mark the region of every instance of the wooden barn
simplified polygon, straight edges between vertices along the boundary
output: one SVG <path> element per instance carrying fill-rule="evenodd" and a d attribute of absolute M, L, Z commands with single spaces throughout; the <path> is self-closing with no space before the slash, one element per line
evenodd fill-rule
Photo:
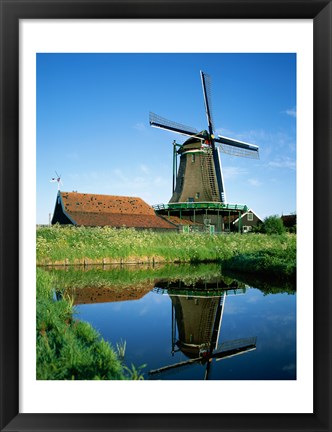
<path fill-rule="evenodd" d="M 106 195 L 58 191 L 53 217 L 51 223 L 54 224 L 58 223 L 62 225 L 71 225 L 95 227 L 109 226 L 119 228 L 124 227 L 141 229 L 166 230 L 177 230 L 177 225 L 166 220 L 155 213 L 154 209 L 141 199 L 136 197 L 130 197 Z"/>
<path fill-rule="evenodd" d="M 232 218 L 225 217 L 224 220 L 225 231 L 233 232 L 231 231 L 237 232 L 240 225 L 241 232 L 246 233 L 250 232 L 254 226 L 261 224 L 263 222 L 260 217 L 255 214 L 253 210 L 249 209 L 239 217 L 230 217 Z"/>

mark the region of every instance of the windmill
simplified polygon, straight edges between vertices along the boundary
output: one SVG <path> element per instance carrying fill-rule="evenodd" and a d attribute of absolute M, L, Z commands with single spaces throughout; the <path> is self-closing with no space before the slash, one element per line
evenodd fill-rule
<path fill-rule="evenodd" d="M 225 288 L 221 289 L 217 286 L 200 288 L 184 287 L 180 285 L 177 289 L 170 286 L 168 290 L 159 288 L 153 291 L 163 294 L 167 294 L 171 297 L 172 305 L 172 355 L 176 352 L 180 351 L 189 359 L 149 371 L 149 378 L 159 377 L 163 374 L 171 371 L 180 370 L 186 366 L 190 366 L 195 364 L 199 364 L 205 367 L 204 374 L 204 379 L 208 381 L 211 370 L 211 365 L 214 358 L 217 361 L 252 351 L 256 349 L 256 337 L 245 338 L 228 341 L 218 344 L 221 326 L 225 306 L 226 296 L 233 295 L 244 294 L 246 290 L 240 289 Z M 176 326 L 178 331 L 178 337 L 176 337 Z"/>
<path fill-rule="evenodd" d="M 62 181 L 61 180 L 61 174 L 59 175 L 55 170 L 56 175 L 57 176 L 53 178 L 49 181 L 52 182 L 57 182 L 58 186 L 58 192 L 60 189 L 60 184 L 63 185 Z"/>
<path fill-rule="evenodd" d="M 196 202 L 217 202 L 226 204 L 227 200 L 220 158 L 219 149 L 225 153 L 233 155 L 256 159 L 259 158 L 259 146 L 220 135 L 215 136 L 214 131 L 214 123 L 212 114 L 211 93 L 211 80 L 209 75 L 200 71 L 208 129 L 200 132 L 195 128 L 183 125 L 166 119 L 150 112 L 149 123 L 153 127 L 167 130 L 190 137 L 181 145 L 174 142 L 173 165 L 173 194 L 169 203 Z M 180 163 L 178 171 L 177 169 L 177 156 L 180 155 Z"/>

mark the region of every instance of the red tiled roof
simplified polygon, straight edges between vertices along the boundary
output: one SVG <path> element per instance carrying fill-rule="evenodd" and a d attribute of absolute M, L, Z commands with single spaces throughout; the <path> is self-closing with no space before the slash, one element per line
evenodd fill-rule
<path fill-rule="evenodd" d="M 67 210 L 73 212 L 80 212 L 80 211 L 97 213 L 102 211 L 104 213 L 115 213 L 134 214 L 155 215 L 154 209 L 140 198 L 135 197 L 117 196 L 109 195 L 91 194 L 72 192 L 71 193 L 65 192 L 60 192 L 62 197 L 62 201 L 66 209 Z"/>
<path fill-rule="evenodd" d="M 67 215 L 78 225 L 91 226 L 103 226 L 149 228 L 174 229 L 175 227 L 155 214 L 154 209 L 141 199 L 136 197 L 129 197 L 81 193 L 73 192 L 60 192 L 64 209 Z"/>

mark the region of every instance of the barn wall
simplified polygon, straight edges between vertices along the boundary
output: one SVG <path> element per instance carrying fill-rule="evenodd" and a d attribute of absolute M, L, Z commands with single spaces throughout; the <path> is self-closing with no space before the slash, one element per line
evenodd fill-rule
<path fill-rule="evenodd" d="M 253 214 L 253 220 L 248 220 L 248 214 L 245 215 L 243 217 L 241 220 L 241 225 L 242 229 L 244 226 L 250 227 L 257 226 L 262 221 L 253 213 L 249 213 L 249 214 Z M 236 229 L 238 229 L 239 223 L 239 221 L 233 224 L 235 225 Z"/>
<path fill-rule="evenodd" d="M 52 225 L 58 223 L 62 225 L 70 224 L 71 225 L 73 224 L 71 220 L 64 214 L 61 203 L 59 199 L 59 197 L 57 197 L 57 202 L 54 211 L 53 217 L 51 223 Z"/>

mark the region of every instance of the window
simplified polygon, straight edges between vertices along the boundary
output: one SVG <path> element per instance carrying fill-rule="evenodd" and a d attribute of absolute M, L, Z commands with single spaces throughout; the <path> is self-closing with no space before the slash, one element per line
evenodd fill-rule
<path fill-rule="evenodd" d="M 200 197 L 200 193 L 198 191 L 195 195 L 195 199 L 198 199 Z"/>
<path fill-rule="evenodd" d="M 253 213 L 248 213 L 247 216 L 247 220 L 249 221 L 253 221 Z"/>
<path fill-rule="evenodd" d="M 195 162 L 195 154 L 192 154 L 191 157 L 192 164 L 193 163 Z"/>

